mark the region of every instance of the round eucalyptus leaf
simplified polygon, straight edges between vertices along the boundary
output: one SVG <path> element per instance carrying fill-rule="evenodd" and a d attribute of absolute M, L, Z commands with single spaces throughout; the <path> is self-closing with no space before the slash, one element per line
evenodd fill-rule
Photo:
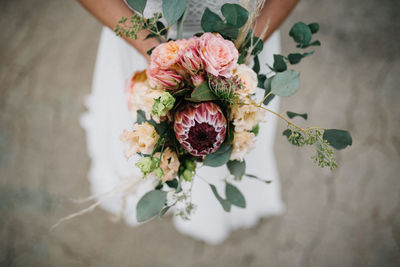
<path fill-rule="evenodd" d="M 211 154 L 207 155 L 204 161 L 204 165 L 210 166 L 213 167 L 217 167 L 221 166 L 225 164 L 229 161 L 232 151 L 232 145 L 228 144 L 222 144 L 219 149 L 215 152 Z"/>
<path fill-rule="evenodd" d="M 292 70 L 288 70 L 283 72 L 278 73 L 272 78 L 271 85 L 271 90 L 274 95 L 277 95 L 283 97 L 287 97 L 292 95 L 296 93 L 300 86 L 299 75 L 298 71 Z"/>
<path fill-rule="evenodd" d="M 311 41 L 312 35 L 312 34 L 311 30 L 309 26 L 302 22 L 297 22 L 299 23 L 294 24 L 289 33 L 289 35 L 293 38 L 296 43 L 303 44 L 307 44 Z"/>
<path fill-rule="evenodd" d="M 225 189 L 227 200 L 234 205 L 239 207 L 244 208 L 246 207 L 246 203 L 245 199 L 243 195 L 239 190 L 239 189 L 232 184 L 227 182 L 226 181 L 226 185 Z"/>
<path fill-rule="evenodd" d="M 228 161 L 227 166 L 231 174 L 238 178 L 241 178 L 245 173 L 246 168 L 246 164 L 245 161 L 242 161 L 234 160 L 232 161 Z"/>
<path fill-rule="evenodd" d="M 170 27 L 173 24 L 178 21 L 178 20 L 183 14 L 185 10 L 186 6 L 186 0 L 163 0 L 162 2 L 162 6 L 163 14 Z"/>
<path fill-rule="evenodd" d="M 323 138 L 324 140 L 328 141 L 331 146 L 336 149 L 343 149 L 347 147 L 352 145 L 352 138 L 349 132 L 344 130 L 336 129 L 328 129 L 324 131 Z"/>
<path fill-rule="evenodd" d="M 136 217 L 138 222 L 142 222 L 147 220 L 153 217 L 159 213 L 163 208 L 166 202 L 166 200 L 167 192 L 159 190 L 154 190 L 147 193 L 141 198 L 137 204 L 136 209 Z"/>
<path fill-rule="evenodd" d="M 148 0 L 125 0 L 128 6 L 142 14 L 143 14 L 147 1 Z"/>

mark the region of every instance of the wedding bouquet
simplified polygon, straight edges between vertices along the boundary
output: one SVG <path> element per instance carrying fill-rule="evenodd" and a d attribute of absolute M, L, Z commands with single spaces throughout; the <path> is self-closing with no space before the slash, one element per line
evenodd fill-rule
<path fill-rule="evenodd" d="M 299 72 L 288 68 L 290 64 L 297 64 L 305 57 L 311 55 L 314 51 L 303 53 L 292 53 L 288 55 L 274 55 L 274 62 L 269 73 L 260 73 L 260 64 L 257 56 L 263 49 L 263 40 L 266 30 L 259 37 L 255 36 L 252 27 L 265 1 L 259 0 L 253 10 L 249 13 L 249 8 L 236 4 L 224 4 L 221 8 L 222 17 L 207 8 L 202 16 L 201 25 L 203 31 L 187 39 L 182 39 L 183 25 L 186 15 L 185 0 L 163 0 L 163 13 L 156 13 L 150 18 L 145 18 L 143 14 L 147 0 L 126 1 L 137 12 L 129 18 L 121 18 L 114 30 L 118 35 L 136 39 L 138 32 L 144 29 L 150 32 L 148 38 L 158 38 L 161 44 L 149 50 L 150 64 L 147 70 L 136 72 L 129 81 L 126 92 L 129 110 L 136 120 L 132 130 L 125 130 L 121 136 L 121 140 L 126 143 L 125 156 L 129 158 L 135 155 L 140 155 L 136 164 L 143 174 L 143 178 L 153 177 L 157 181 L 153 190 L 145 194 L 137 204 L 137 221 L 145 221 L 157 215 L 162 216 L 171 207 L 178 203 L 184 204 L 178 214 L 185 218 L 189 218 L 194 206 L 190 201 L 190 193 L 193 180 L 199 178 L 196 174 L 196 169 L 201 166 L 219 167 L 225 165 L 230 171 L 231 179 L 240 180 L 245 176 L 265 182 L 265 179 L 246 173 L 245 155 L 254 147 L 259 131 L 259 123 L 264 121 L 266 112 L 272 113 L 280 118 L 287 124 L 287 128 L 283 133 L 291 144 L 298 146 L 311 145 L 317 151 L 313 159 L 321 167 L 335 168 L 337 164 L 333 155 L 333 148 L 341 150 L 352 143 L 351 135 L 347 131 L 314 127 L 302 128 L 289 120 L 299 115 L 306 120 L 308 115 L 289 111 L 284 114 L 279 114 L 269 109 L 267 105 L 275 96 L 289 97 L 299 90 Z M 298 21 L 291 29 L 289 34 L 297 44 L 297 48 L 304 49 L 313 46 L 319 46 L 320 42 L 311 38 L 320 29 L 317 23 L 306 24 Z M 222 197 L 213 184 L 209 184 L 211 190 L 225 211 L 230 211 L 231 204 L 245 209 L 246 201 L 240 190 L 226 179 L 225 197 Z M 170 29 L 176 24 L 178 38 L 174 40 L 169 38 Z M 256 88 L 264 89 L 264 96 L 261 100 L 255 97 Z"/>

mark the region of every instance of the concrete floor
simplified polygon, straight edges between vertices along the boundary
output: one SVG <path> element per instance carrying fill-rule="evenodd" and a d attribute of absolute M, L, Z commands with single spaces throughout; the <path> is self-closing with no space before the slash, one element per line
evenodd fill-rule
<path fill-rule="evenodd" d="M 278 133 L 275 149 L 278 160 L 287 212 L 284 216 L 265 219 L 255 228 L 235 232 L 222 245 L 210 246 L 177 233 L 168 217 L 161 222 L 154 221 L 137 228 L 128 227 L 123 222 L 113 223 L 106 212 L 100 209 L 65 224 L 51 233 L 48 228 L 58 219 L 82 207 L 67 200 L 89 195 L 89 184 L 86 178 L 90 162 L 86 152 L 85 134 L 79 124 L 79 117 L 84 111 L 83 99 L 90 91 L 92 75 L 101 26 L 74 1 L 28 0 L 20 1 L 2 0 L 0 4 L 0 175 L 0 266 L 271 266 L 400 266 L 400 160 L 400 107 L 400 26 L 398 1 L 346 0 L 311 0 L 301 2 L 282 28 L 284 53 L 292 52 L 293 43 L 286 34 L 293 23 L 300 20 L 321 22 L 321 31 L 318 37 L 323 44 L 315 55 L 305 60 L 299 68 L 302 73 L 302 89 L 296 97 L 282 100 L 282 108 L 311 114 L 309 124 L 348 129 L 352 133 L 354 142 L 351 148 L 337 153 L 340 168 L 332 172 L 315 167 L 309 158 L 310 153 L 291 146 Z"/>

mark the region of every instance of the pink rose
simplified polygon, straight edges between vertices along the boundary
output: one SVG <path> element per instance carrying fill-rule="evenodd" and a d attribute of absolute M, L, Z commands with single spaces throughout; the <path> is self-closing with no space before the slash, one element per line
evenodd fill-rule
<path fill-rule="evenodd" d="M 238 52 L 236 48 L 232 42 L 224 39 L 221 35 L 209 33 L 207 32 L 202 35 L 199 42 L 200 48 L 200 55 L 205 62 L 206 65 L 205 70 L 210 73 L 216 76 L 222 76 L 228 78 L 232 75 L 232 71 L 237 64 L 238 56 Z"/>
<path fill-rule="evenodd" d="M 151 67 L 155 67 L 168 68 L 174 64 L 178 61 L 178 54 L 179 50 L 184 49 L 187 45 L 188 41 L 183 39 L 183 40 L 174 41 L 170 41 L 166 43 L 162 43 L 156 47 L 153 51 L 151 55 L 150 61 L 150 65 Z"/>
<path fill-rule="evenodd" d="M 178 64 L 191 75 L 195 75 L 199 73 L 204 67 L 204 61 L 200 55 L 199 48 L 199 38 L 197 37 L 193 37 L 188 40 L 187 39 L 188 44 L 185 48 L 180 50 L 179 53 L 179 59 Z"/>
<path fill-rule="evenodd" d="M 150 85 L 154 87 L 159 86 L 163 87 L 163 89 L 172 90 L 179 89 L 180 86 L 182 82 L 182 78 L 178 73 L 173 70 L 169 69 L 157 68 L 158 67 L 154 68 L 148 68 L 147 71 L 147 75 L 149 79 Z"/>

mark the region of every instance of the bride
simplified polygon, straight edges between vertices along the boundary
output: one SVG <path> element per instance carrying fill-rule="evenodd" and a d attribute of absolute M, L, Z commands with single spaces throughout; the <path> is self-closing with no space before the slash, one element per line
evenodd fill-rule
<path fill-rule="evenodd" d="M 88 112 L 83 116 L 81 122 L 87 134 L 88 152 L 92 161 L 89 176 L 93 195 L 97 195 L 102 207 L 109 212 L 122 218 L 130 225 L 137 225 L 135 205 L 144 193 L 152 189 L 150 181 L 141 179 L 141 173 L 131 160 L 127 161 L 123 154 L 123 145 L 118 138 L 124 129 L 128 128 L 135 122 L 128 110 L 124 92 L 126 82 L 133 72 L 146 69 L 149 57 L 145 52 L 159 43 L 155 38 L 144 40 L 148 33 L 144 31 L 140 32 L 137 40 L 128 39 L 124 40 L 114 34 L 111 30 L 122 16 L 129 17 L 133 12 L 123 0 L 79 0 L 83 6 L 106 26 L 102 31 L 94 73 L 92 93 L 87 99 Z M 265 122 L 260 125 L 260 133 L 254 150 L 246 156 L 247 172 L 272 181 L 269 185 L 252 179 L 245 178 L 237 185 L 246 198 L 247 206 L 245 210 L 233 206 L 230 213 L 225 212 L 215 198 L 208 185 L 201 179 L 194 179 L 192 195 L 192 202 L 196 205 L 196 209 L 189 220 L 184 220 L 178 216 L 174 216 L 174 225 L 178 231 L 212 244 L 222 242 L 232 230 L 254 226 L 261 217 L 280 214 L 285 210 L 281 198 L 279 180 L 273 150 L 276 119 L 267 115 Z M 273 54 L 280 53 L 280 40 L 279 33 L 275 31 L 297 3 L 297 0 L 267 0 L 256 22 L 255 33 L 258 37 L 268 26 L 263 53 L 259 55 L 261 71 L 268 72 L 266 63 L 272 64 Z M 217 13 L 225 0 L 187 0 L 186 6 L 188 13 L 184 26 L 184 38 L 201 31 L 200 24 L 201 15 L 206 7 Z M 198 175 L 213 182 L 217 187 L 218 191 L 223 192 L 223 178 L 228 175 L 228 170 L 224 166 L 217 168 L 204 167 L 198 170 Z M 127 197 L 115 194 L 105 194 L 127 181 L 135 181 L 136 185 Z M 161 10 L 162 0 L 148 0 L 145 11 L 146 18 Z M 269 105 L 271 109 L 278 110 L 278 101 L 276 97 Z M 258 93 L 262 94 L 261 88 Z M 234 0 L 228 2 L 239 2 Z"/>

